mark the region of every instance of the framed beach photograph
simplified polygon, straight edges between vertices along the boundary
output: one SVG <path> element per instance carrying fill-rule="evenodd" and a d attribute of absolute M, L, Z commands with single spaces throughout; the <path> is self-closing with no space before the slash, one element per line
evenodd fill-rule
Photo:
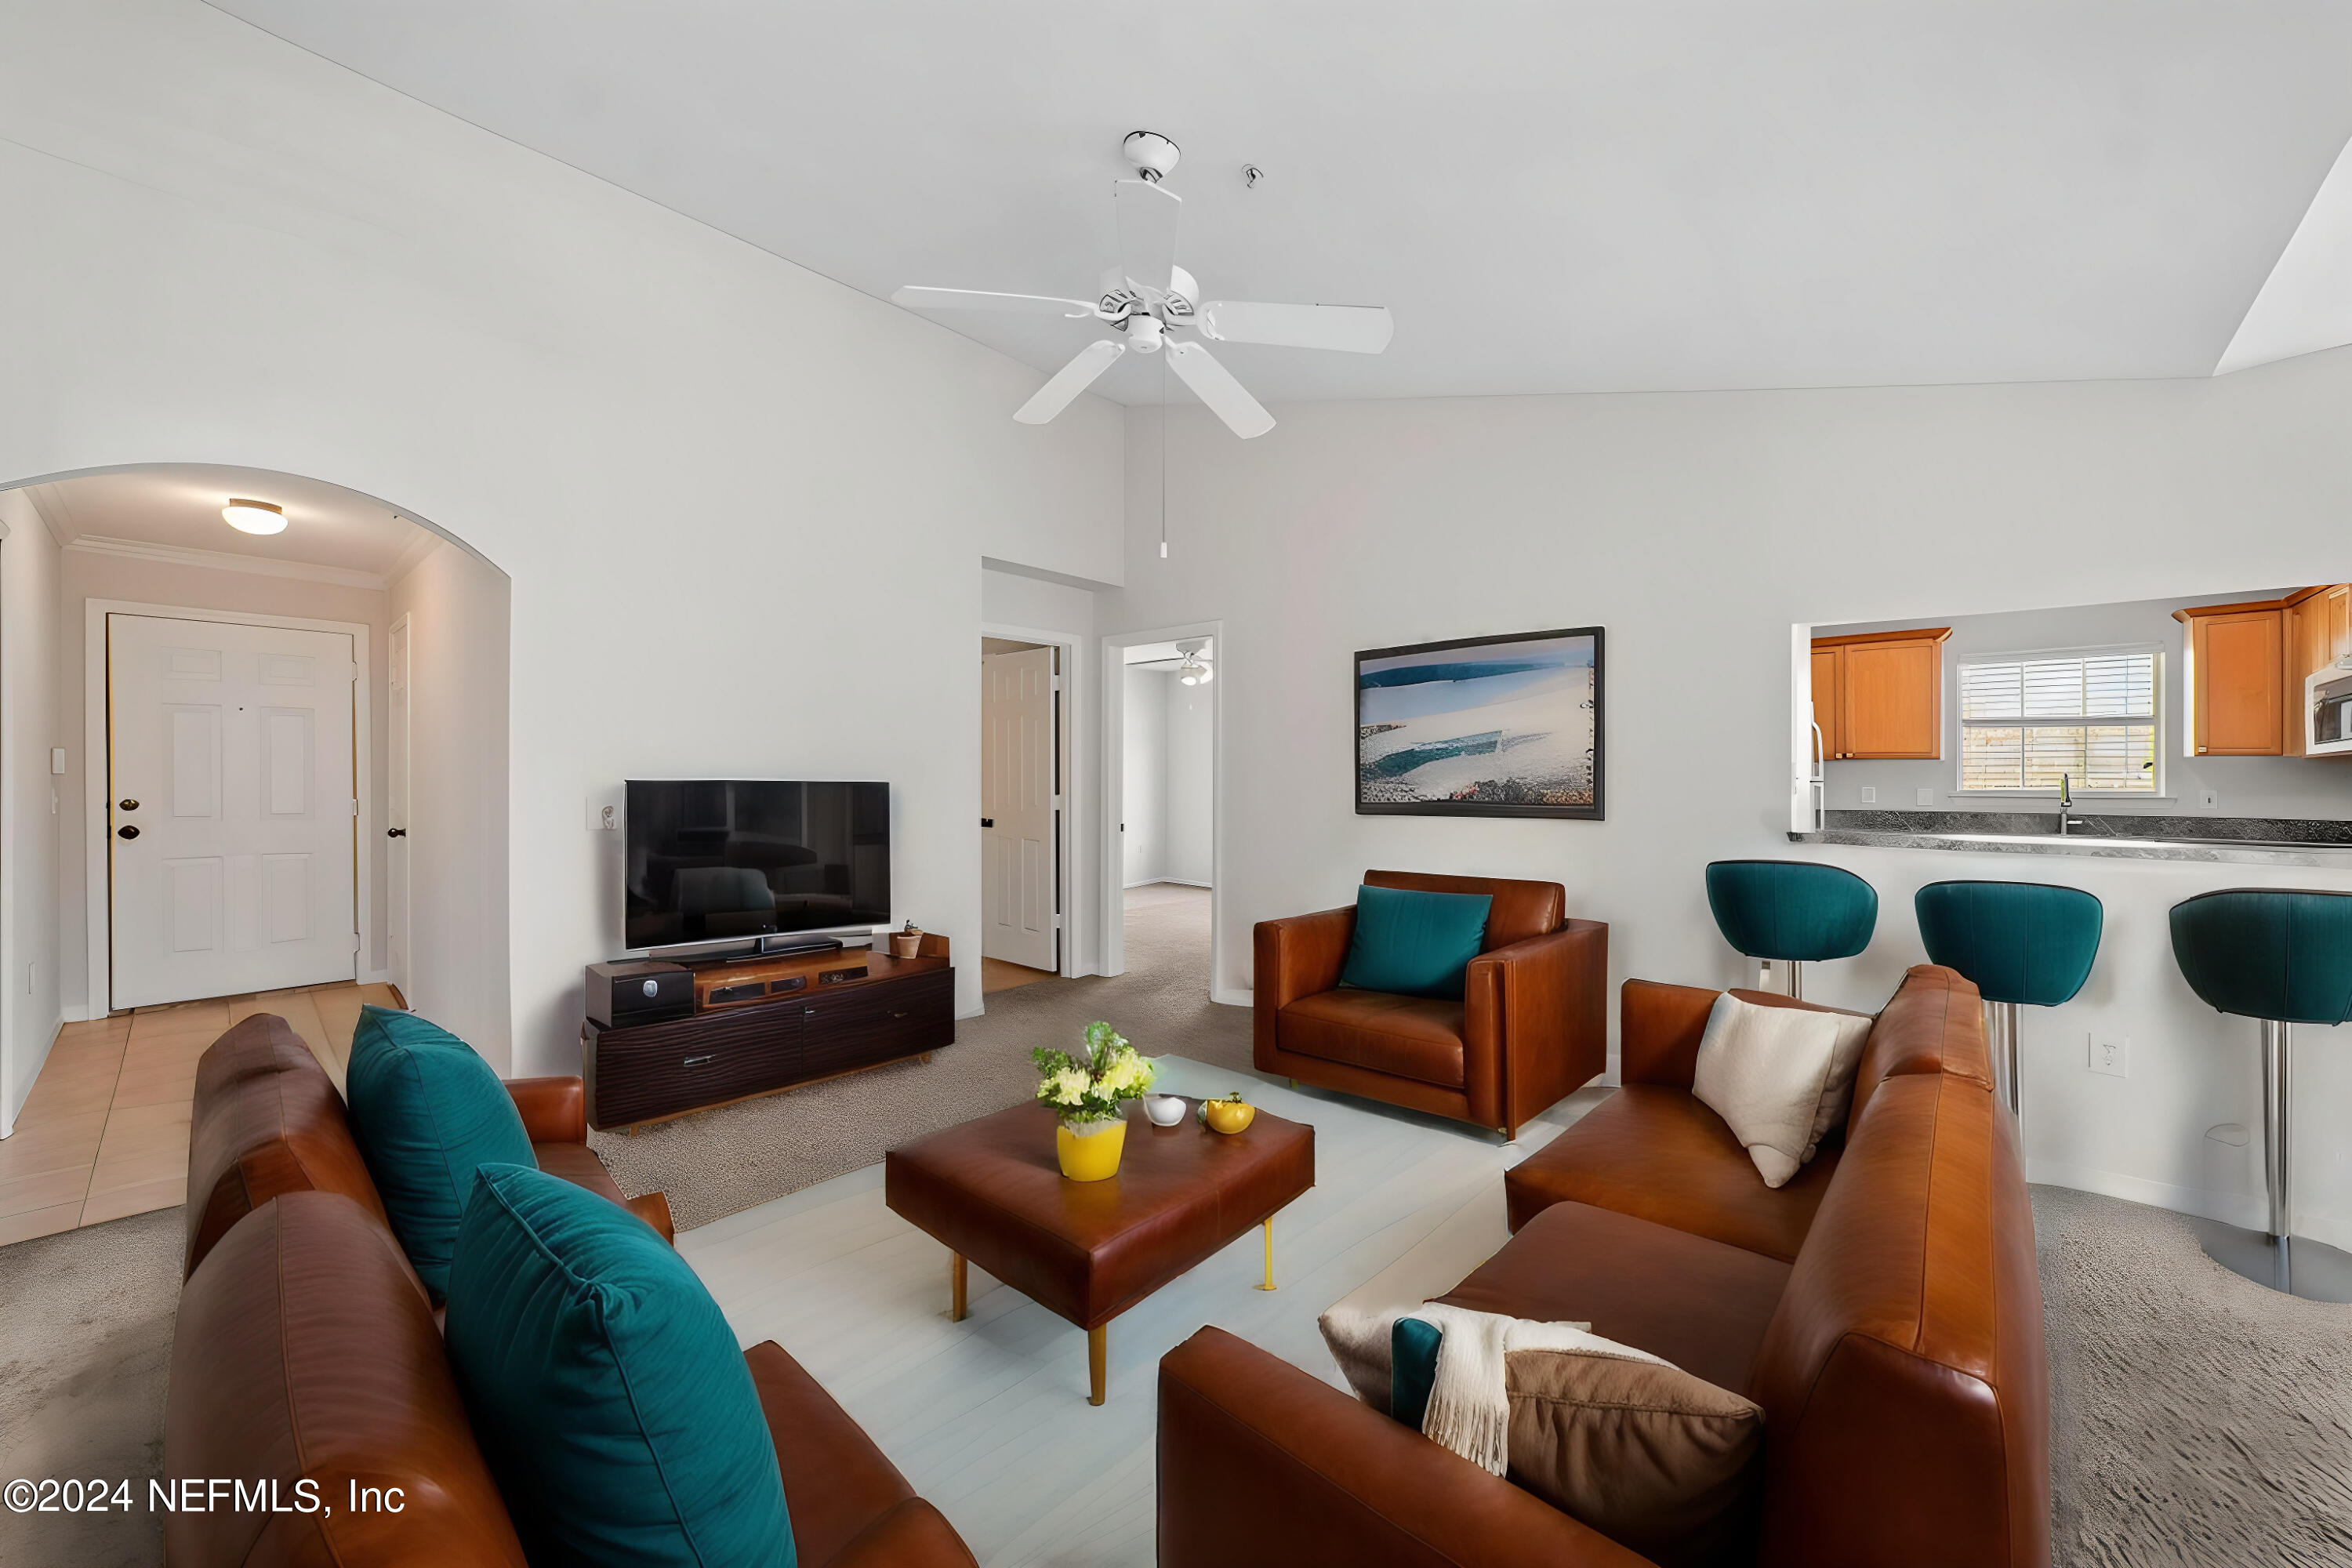
<path fill-rule="evenodd" d="M 1464 639 L 1359 652 L 1355 657 L 1357 813 L 1603 819 L 1603 628 L 1587 628 Z"/>

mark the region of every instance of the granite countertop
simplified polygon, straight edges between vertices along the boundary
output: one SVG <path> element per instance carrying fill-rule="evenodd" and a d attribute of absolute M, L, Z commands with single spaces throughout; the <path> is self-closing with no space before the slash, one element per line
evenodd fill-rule
<path fill-rule="evenodd" d="M 1790 833 L 1792 842 L 1963 851 L 2327 868 L 2352 871 L 2352 821 L 2075 814 L 2069 837 L 2058 837 L 2056 813 L 1834 811 L 1827 813 L 1824 831 Z"/>

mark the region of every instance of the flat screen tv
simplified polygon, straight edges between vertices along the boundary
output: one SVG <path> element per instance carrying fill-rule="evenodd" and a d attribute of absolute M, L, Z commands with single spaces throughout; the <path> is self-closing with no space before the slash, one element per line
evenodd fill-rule
<path fill-rule="evenodd" d="M 779 933 L 887 926 L 891 913 L 888 785 L 873 782 L 629 781 L 625 799 L 625 939 L 628 948 L 646 949 L 751 939 Z"/>

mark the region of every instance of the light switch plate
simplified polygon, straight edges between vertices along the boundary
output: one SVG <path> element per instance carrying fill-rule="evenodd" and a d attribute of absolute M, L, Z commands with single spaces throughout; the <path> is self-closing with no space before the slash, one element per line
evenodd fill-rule
<path fill-rule="evenodd" d="M 66 750 L 62 747 L 51 748 L 50 770 L 53 775 L 62 775 L 67 772 Z"/>
<path fill-rule="evenodd" d="M 1874 805 L 1877 803 L 1877 789 L 1874 786 L 1862 786 L 1860 794 L 1861 802 L 1864 805 Z"/>
<path fill-rule="evenodd" d="M 2089 1038 L 2089 1067 L 2092 1071 L 2121 1078 L 2127 1078 L 2130 1043 L 2127 1037 L 2102 1037 L 2093 1034 Z"/>

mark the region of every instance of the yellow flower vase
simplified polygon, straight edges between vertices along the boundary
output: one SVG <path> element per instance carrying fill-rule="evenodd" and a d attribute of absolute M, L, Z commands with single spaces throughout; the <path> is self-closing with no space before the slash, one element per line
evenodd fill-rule
<path fill-rule="evenodd" d="M 1117 1175 L 1122 1154 L 1127 1123 L 1124 1117 L 1091 1124 L 1092 1131 L 1083 1135 L 1066 1123 L 1057 1124 L 1055 1139 L 1058 1160 L 1064 1176 L 1075 1182 L 1096 1182 Z"/>

